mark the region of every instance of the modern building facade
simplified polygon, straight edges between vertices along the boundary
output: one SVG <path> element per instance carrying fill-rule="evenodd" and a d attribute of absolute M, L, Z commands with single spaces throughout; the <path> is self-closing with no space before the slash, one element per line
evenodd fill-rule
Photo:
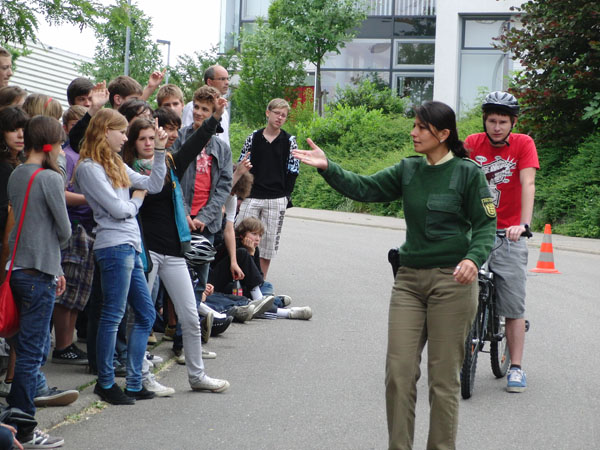
<path fill-rule="evenodd" d="M 17 85 L 29 92 L 45 94 L 59 101 L 64 109 L 68 108 L 66 92 L 68 86 L 73 79 L 82 76 L 76 66 L 83 62 L 92 62 L 91 58 L 76 54 L 39 43 L 28 42 L 27 47 L 29 53 L 18 58 L 13 64 L 14 75 L 10 79 L 10 85 Z M 19 44 L 13 44 L 15 48 L 23 49 Z"/>
<path fill-rule="evenodd" d="M 355 82 L 364 77 L 376 77 L 402 96 L 409 96 L 415 103 L 434 98 L 449 104 L 459 111 L 465 111 L 474 105 L 480 90 L 494 90 L 506 88 L 508 76 L 513 69 L 510 58 L 494 47 L 494 40 L 510 23 L 512 13 L 509 8 L 522 4 L 519 0 L 367 0 L 368 16 L 360 28 L 355 39 L 345 45 L 340 54 L 327 54 L 322 67 L 322 84 L 326 101 L 334 98 L 336 88 Z M 242 30 L 252 29 L 257 17 L 266 17 L 271 0 L 222 0 L 221 19 L 221 41 L 223 51 L 238 44 L 234 38 Z"/>

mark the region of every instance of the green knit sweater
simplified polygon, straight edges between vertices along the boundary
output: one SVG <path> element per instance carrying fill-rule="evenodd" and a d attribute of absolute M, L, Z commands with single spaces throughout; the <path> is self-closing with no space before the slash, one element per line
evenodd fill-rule
<path fill-rule="evenodd" d="M 485 177 L 478 164 L 470 160 L 456 157 L 439 165 L 428 165 L 422 156 L 408 157 L 399 163 L 370 176 L 363 176 L 344 170 L 338 165 L 330 161 L 327 169 L 320 172 L 324 179 L 337 191 L 354 200 L 365 202 L 387 202 L 402 198 L 407 228 L 405 243 L 399 249 L 400 265 L 417 268 L 453 267 L 463 259 L 470 259 L 479 267 L 487 258 L 495 239 L 496 219 L 495 211 Z"/>

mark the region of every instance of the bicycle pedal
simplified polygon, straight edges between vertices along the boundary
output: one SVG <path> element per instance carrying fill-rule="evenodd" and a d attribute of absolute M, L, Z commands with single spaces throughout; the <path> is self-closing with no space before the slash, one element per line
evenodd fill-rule
<path fill-rule="evenodd" d="M 528 332 L 530 328 L 530 324 L 529 320 L 525 320 L 525 332 Z"/>
<path fill-rule="evenodd" d="M 496 334 L 492 335 L 492 340 L 498 342 L 502 341 L 505 338 L 505 334 L 501 333 Z"/>

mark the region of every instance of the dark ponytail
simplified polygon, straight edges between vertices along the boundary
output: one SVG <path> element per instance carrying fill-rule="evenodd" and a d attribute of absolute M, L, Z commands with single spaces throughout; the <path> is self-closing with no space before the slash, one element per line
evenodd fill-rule
<path fill-rule="evenodd" d="M 415 108 L 415 113 L 417 118 L 426 125 L 429 131 L 433 133 L 432 127 L 438 130 L 448 129 L 450 133 L 445 142 L 448 148 L 458 157 L 468 157 L 468 151 L 463 147 L 463 143 L 459 138 L 456 123 L 456 117 L 454 111 L 447 105 L 441 102 L 435 101 L 427 101 Z"/>
<path fill-rule="evenodd" d="M 44 152 L 44 158 L 42 164 L 42 168 L 54 170 L 58 173 L 62 173 L 55 161 L 51 158 L 50 153 L 43 150 L 43 145 L 53 145 L 58 143 L 62 143 L 65 139 L 65 133 L 59 121 L 53 117 L 38 115 L 29 120 L 24 131 L 24 142 L 26 151 Z"/>

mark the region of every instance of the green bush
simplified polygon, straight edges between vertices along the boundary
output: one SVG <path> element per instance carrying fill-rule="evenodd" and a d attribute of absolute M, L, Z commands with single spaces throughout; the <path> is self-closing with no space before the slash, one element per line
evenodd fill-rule
<path fill-rule="evenodd" d="M 362 174 L 371 174 L 397 163 L 404 157 L 412 154 L 412 145 L 409 134 L 413 121 L 402 116 L 384 114 L 378 110 L 368 110 L 363 106 L 355 108 L 339 105 L 328 108 L 324 117 L 314 117 L 312 122 L 298 125 L 298 143 L 301 148 L 307 148 L 306 138 L 309 137 L 326 152 L 330 159 L 340 164 L 346 169 Z M 297 181 L 293 196 L 294 205 L 302 207 L 359 212 L 390 216 L 401 216 L 401 205 L 399 201 L 388 203 L 362 203 L 349 200 L 329 187 L 315 169 L 303 165 Z"/>
<path fill-rule="evenodd" d="M 534 219 L 534 226 L 540 230 L 546 222 L 552 224 L 554 232 L 582 237 L 600 237 L 600 131 L 585 140 L 578 148 L 574 156 L 562 167 L 556 166 L 552 160 L 548 161 L 540 158 L 541 168 L 536 184 L 536 205 Z M 560 149 L 556 149 L 552 152 L 540 148 L 540 154 L 553 154 L 558 153 Z"/>
<path fill-rule="evenodd" d="M 357 80 L 354 86 L 348 84 L 346 87 L 337 89 L 335 98 L 333 105 L 356 107 L 364 106 L 368 110 L 380 110 L 384 113 L 389 114 L 403 114 L 410 108 L 411 104 L 409 98 L 402 98 L 395 94 L 393 90 L 388 87 L 386 83 L 382 83 L 375 73 L 371 78 L 364 78 Z"/>

